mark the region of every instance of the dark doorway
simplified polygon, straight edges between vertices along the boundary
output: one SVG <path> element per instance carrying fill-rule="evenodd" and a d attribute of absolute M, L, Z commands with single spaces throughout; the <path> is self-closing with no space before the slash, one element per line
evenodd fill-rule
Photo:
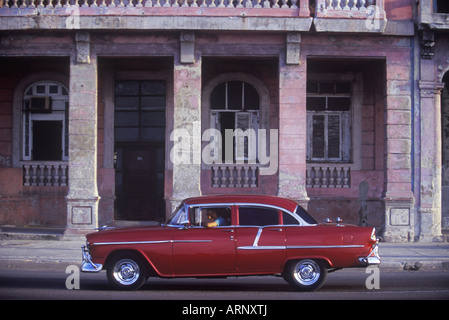
<path fill-rule="evenodd" d="M 165 155 L 165 81 L 153 80 L 125 80 L 115 82 L 115 151 L 116 187 L 116 220 L 143 220 L 162 221 L 165 216 L 164 185 Z"/>
<path fill-rule="evenodd" d="M 33 145 L 32 156 L 33 160 L 42 161 L 58 161 L 62 160 L 62 121 L 33 121 L 32 125 L 33 127 Z"/>
<path fill-rule="evenodd" d="M 148 220 L 159 221 L 165 215 L 164 196 L 164 145 L 139 144 L 141 145 L 126 145 L 117 148 L 116 185 L 117 219 L 122 220 Z"/>

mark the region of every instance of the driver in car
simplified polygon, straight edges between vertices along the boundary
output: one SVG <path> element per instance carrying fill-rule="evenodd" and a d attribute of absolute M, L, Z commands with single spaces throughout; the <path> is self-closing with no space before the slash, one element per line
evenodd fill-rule
<path fill-rule="evenodd" d="M 215 211 L 209 210 L 207 212 L 207 216 L 210 222 L 205 225 L 209 228 L 213 227 L 226 225 L 226 221 L 222 216 L 218 216 L 218 215 Z"/>

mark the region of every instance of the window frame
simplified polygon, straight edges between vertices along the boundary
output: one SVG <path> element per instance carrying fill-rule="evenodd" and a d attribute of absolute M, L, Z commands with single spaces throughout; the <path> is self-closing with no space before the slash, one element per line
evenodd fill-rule
<path fill-rule="evenodd" d="M 362 139 L 361 135 L 362 129 L 361 125 L 362 121 L 363 87 L 363 79 L 361 73 L 343 73 L 339 74 L 331 73 L 309 73 L 307 76 L 307 81 L 330 82 L 338 83 L 351 82 L 351 102 L 349 114 L 347 122 L 350 128 L 346 135 L 342 131 L 340 134 L 340 144 L 345 143 L 350 145 L 346 146 L 348 154 L 346 160 L 341 153 L 342 160 L 329 158 L 316 158 L 312 157 L 311 138 L 312 133 L 310 129 L 312 125 L 312 118 L 313 114 L 325 114 L 329 116 L 337 113 L 334 111 L 306 111 L 307 117 L 307 154 L 306 161 L 308 165 L 330 163 L 338 165 L 339 164 L 348 166 L 353 170 L 360 170 L 362 163 Z M 345 95 L 334 95 L 324 94 L 328 96 L 342 97 Z M 318 96 L 318 95 L 307 93 L 307 97 Z M 343 150 L 344 153 L 344 148 L 340 148 Z"/>
<path fill-rule="evenodd" d="M 210 120 L 211 128 L 222 132 L 222 141 L 220 142 L 218 147 L 223 147 L 223 142 L 227 137 L 223 133 L 224 130 L 232 130 L 234 134 L 233 143 L 233 159 L 226 158 L 224 160 L 222 155 L 222 159 L 215 159 L 219 160 L 232 161 L 232 163 L 258 163 L 257 151 L 257 130 L 259 129 L 260 115 L 260 95 L 258 93 L 258 107 L 249 109 L 245 104 L 245 88 L 250 85 L 252 89 L 257 91 L 252 84 L 242 80 L 230 80 L 218 84 L 211 92 L 211 101 L 213 94 L 218 87 L 224 85 L 224 105 L 220 108 L 213 108 L 210 104 Z M 236 100 L 241 100 L 241 107 L 240 110 L 229 105 L 230 97 L 229 89 L 230 83 L 235 83 L 237 82 L 241 84 L 241 97 L 236 97 Z M 221 128 L 221 117 L 225 114 L 234 114 L 234 124 L 233 129 L 225 128 L 226 129 Z M 246 124 L 245 122 L 246 127 L 239 125 L 246 116 Z M 250 129 L 254 130 L 255 136 L 251 134 Z M 243 150 L 239 147 L 243 145 Z M 228 156 L 225 152 L 224 157 Z"/>
<path fill-rule="evenodd" d="M 351 88 L 349 93 L 338 94 L 334 93 L 307 93 L 307 100 L 310 98 L 322 98 L 325 103 L 324 110 L 309 110 L 307 105 L 307 112 L 307 160 L 314 162 L 332 162 L 347 163 L 351 162 L 351 150 L 352 146 L 351 135 L 351 117 L 353 112 L 352 93 L 352 83 L 348 82 L 332 81 L 326 83 L 331 83 L 334 87 L 339 83 L 349 84 Z M 315 157 L 314 143 L 315 131 L 315 117 L 323 117 L 323 157 Z M 331 133 L 329 131 L 330 123 L 330 119 L 337 117 L 338 127 L 339 153 L 337 157 L 331 155 L 330 146 Z M 331 98 L 348 98 L 351 100 L 349 110 L 330 110 L 329 106 Z M 325 82 L 316 82 L 321 84 Z"/>
<path fill-rule="evenodd" d="M 219 85 L 225 82 L 238 81 L 245 82 L 252 86 L 255 89 L 259 96 L 259 110 L 246 110 L 250 113 L 258 112 L 258 122 L 257 129 L 270 129 L 270 95 L 266 86 L 261 80 L 254 76 L 248 74 L 236 72 L 238 73 L 227 73 L 221 74 L 214 78 L 203 86 L 202 97 L 202 104 L 203 108 L 202 117 L 202 133 L 209 129 L 215 128 L 214 117 L 212 116 L 212 112 L 222 111 L 219 109 L 211 109 L 211 96 L 214 89 Z M 210 169 L 215 164 L 221 164 L 225 163 L 239 164 L 247 162 L 250 163 L 258 163 L 252 159 L 240 160 L 235 160 L 235 147 L 233 147 L 233 158 L 232 162 L 228 159 L 224 159 L 223 154 L 215 155 L 211 155 L 211 163 L 202 162 L 202 169 Z M 202 145 L 202 150 L 215 140 L 215 136 L 209 140 L 203 140 Z M 216 148 L 224 152 L 225 146 L 219 145 Z M 266 150 L 269 150 L 269 139 L 266 140 Z M 255 150 L 256 157 L 259 150 Z M 221 110 L 224 112 L 229 112 L 229 110 Z M 243 157 L 238 159 L 245 159 Z M 219 141 L 219 144 L 223 143 Z M 257 140 L 256 145 L 258 146 Z"/>
<path fill-rule="evenodd" d="M 166 123 L 165 119 L 167 114 L 167 84 L 165 79 L 115 79 L 114 86 L 114 143 L 140 143 L 153 142 L 158 143 L 165 141 L 166 129 Z M 144 84 L 149 82 L 156 82 L 163 83 L 165 91 L 164 93 L 145 93 L 143 88 Z M 131 83 L 135 81 L 138 85 L 138 93 L 117 93 L 117 88 L 120 83 Z M 144 124 L 144 117 L 154 113 L 163 113 L 164 123 L 157 125 L 152 125 Z M 136 114 L 137 118 L 137 124 L 122 123 L 120 124 L 117 123 L 117 114 L 129 115 Z M 152 107 L 151 108 L 145 107 L 143 100 L 147 98 L 159 98 L 163 100 L 164 106 Z M 127 139 L 118 139 L 118 130 L 127 130 L 125 131 L 135 130 L 137 137 L 136 139 L 129 138 Z M 118 99 L 133 98 L 138 102 L 136 107 L 119 107 Z M 162 141 L 158 139 L 146 139 L 146 130 L 152 130 L 150 129 L 162 131 Z"/>
<path fill-rule="evenodd" d="M 41 80 L 32 82 L 26 86 L 23 92 L 21 102 L 21 143 L 20 160 L 25 161 L 54 162 L 68 161 L 69 155 L 69 134 L 68 130 L 69 122 L 69 90 L 63 83 L 53 80 Z M 53 121 L 62 123 L 61 142 L 61 158 L 52 160 L 37 160 L 33 159 L 33 136 L 34 132 L 32 126 L 34 121 Z M 41 112 L 33 111 L 28 105 L 33 97 L 49 98 L 52 101 L 62 101 L 63 106 L 60 106 L 57 110 L 53 105 L 49 110 L 45 110 Z M 50 86 L 58 86 L 58 93 L 50 92 Z M 39 92 L 36 88 L 45 86 L 44 92 Z"/>

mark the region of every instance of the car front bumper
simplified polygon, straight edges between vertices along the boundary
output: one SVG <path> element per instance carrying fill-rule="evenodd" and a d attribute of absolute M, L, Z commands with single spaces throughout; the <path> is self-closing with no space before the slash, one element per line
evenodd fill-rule
<path fill-rule="evenodd" d="M 86 246 L 82 246 L 82 261 L 80 269 L 83 272 L 87 272 L 92 273 L 99 272 L 102 270 L 103 266 L 102 264 L 95 264 L 92 260 L 89 250 Z"/>
<path fill-rule="evenodd" d="M 359 263 L 363 266 L 375 265 L 379 265 L 381 262 L 381 260 L 379 256 L 379 250 L 378 243 L 375 243 L 372 248 L 369 254 L 365 257 L 363 257 L 359 258 Z"/>

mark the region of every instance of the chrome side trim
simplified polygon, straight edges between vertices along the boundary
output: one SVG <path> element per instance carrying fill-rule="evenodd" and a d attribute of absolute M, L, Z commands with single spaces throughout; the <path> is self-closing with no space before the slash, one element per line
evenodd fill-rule
<path fill-rule="evenodd" d="M 244 250 L 284 250 L 287 248 L 284 246 L 240 246 L 242 247 L 237 247 L 237 249 Z"/>
<path fill-rule="evenodd" d="M 153 244 L 164 243 L 168 243 L 172 240 L 162 240 L 158 241 L 132 241 L 114 242 L 102 242 L 92 243 L 92 245 L 114 245 L 133 244 Z"/>
<path fill-rule="evenodd" d="M 287 246 L 287 249 L 314 249 L 333 248 L 362 248 L 365 246 L 363 245 L 319 245 L 315 246 Z"/>
<path fill-rule="evenodd" d="M 253 244 L 254 248 L 256 246 L 258 246 L 258 242 L 260 238 L 261 234 L 263 230 L 263 228 L 259 228 L 254 241 Z"/>
<path fill-rule="evenodd" d="M 154 241 L 133 241 L 113 242 L 102 242 L 92 243 L 92 245 L 120 245 L 139 244 L 150 244 L 171 243 L 199 243 L 212 242 L 212 240 L 156 240 Z"/>
<path fill-rule="evenodd" d="M 203 243 L 212 242 L 212 240 L 172 240 L 169 242 L 176 243 Z"/>
<path fill-rule="evenodd" d="M 365 247 L 362 245 L 333 245 L 311 246 L 260 246 L 254 245 L 252 246 L 245 246 L 237 247 L 237 249 L 244 250 L 275 250 L 296 249 L 317 249 L 348 248 L 358 248 Z"/>

